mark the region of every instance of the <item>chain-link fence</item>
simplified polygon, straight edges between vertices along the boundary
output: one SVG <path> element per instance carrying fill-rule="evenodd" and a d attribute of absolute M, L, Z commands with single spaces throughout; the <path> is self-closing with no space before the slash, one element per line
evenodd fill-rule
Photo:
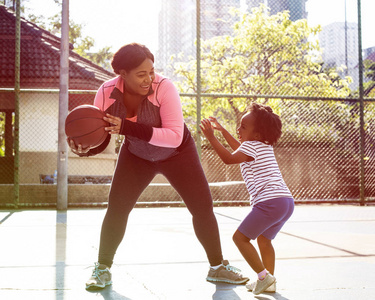
<path fill-rule="evenodd" d="M 233 0 L 159 0 L 160 11 L 157 15 L 157 29 L 158 45 L 154 52 L 157 71 L 173 80 L 180 91 L 185 120 L 195 139 L 215 203 L 220 204 L 249 204 L 249 196 L 237 165 L 224 165 L 197 129 L 200 119 L 214 114 L 235 136 L 239 121 L 251 100 L 268 104 L 282 117 L 283 136 L 274 150 L 285 180 L 297 202 L 345 202 L 371 203 L 375 198 L 375 104 L 373 98 L 375 94 L 375 42 L 358 39 L 371 25 L 371 10 L 362 9 L 362 13 L 351 15 L 361 1 L 334 1 L 336 10 L 346 12 L 339 18 L 331 22 L 325 18 L 313 22 L 314 0 L 285 1 Z M 24 13 L 20 19 L 20 49 L 17 53 L 17 17 L 12 7 L 12 1 L 5 1 L 0 10 L 0 206 L 56 206 L 57 196 L 57 170 L 59 101 L 60 47 L 60 36 Z M 85 159 L 68 152 L 68 194 L 69 206 L 106 205 L 107 196 L 118 153 L 123 137 L 115 137 L 104 152 Z M 103 82 L 114 77 L 107 58 L 100 60 L 97 55 L 79 51 L 72 46 L 69 52 L 69 111 L 80 104 L 92 104 L 96 91 Z M 181 204 L 182 200 L 164 178 L 158 175 L 138 200 L 145 205 Z M 15 63 L 18 53 L 20 58 L 19 72 Z M 15 89 L 19 73 L 19 92 Z M 361 18 L 367 22 L 358 23 Z"/>

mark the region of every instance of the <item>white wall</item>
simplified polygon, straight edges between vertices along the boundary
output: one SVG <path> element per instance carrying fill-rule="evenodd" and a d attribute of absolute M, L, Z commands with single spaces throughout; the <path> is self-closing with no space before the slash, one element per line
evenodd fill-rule
<path fill-rule="evenodd" d="M 21 94 L 20 103 L 20 119 L 19 123 L 20 128 L 19 133 L 20 139 L 20 151 L 41 152 L 57 152 L 58 128 L 58 106 L 59 94 Z"/>

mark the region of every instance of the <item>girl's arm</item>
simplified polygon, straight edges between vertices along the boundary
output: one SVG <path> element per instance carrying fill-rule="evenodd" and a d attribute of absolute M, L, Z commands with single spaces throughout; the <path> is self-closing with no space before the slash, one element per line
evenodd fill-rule
<path fill-rule="evenodd" d="M 253 159 L 254 158 L 248 156 L 241 152 L 230 153 L 216 138 L 214 135 L 214 130 L 209 120 L 205 119 L 201 122 L 200 128 L 214 149 L 221 159 L 225 164 L 238 164 L 247 161 L 252 161 Z"/>
<path fill-rule="evenodd" d="M 215 117 L 210 117 L 209 120 L 215 125 L 211 126 L 216 130 L 220 131 L 223 136 L 229 145 L 232 149 L 232 150 L 236 150 L 240 145 L 240 142 L 233 137 L 217 120 Z"/>

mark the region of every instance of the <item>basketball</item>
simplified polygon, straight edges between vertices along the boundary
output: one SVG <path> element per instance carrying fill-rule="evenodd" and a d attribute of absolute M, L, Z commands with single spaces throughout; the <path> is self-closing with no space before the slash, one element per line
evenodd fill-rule
<path fill-rule="evenodd" d="M 103 119 L 105 113 L 95 106 L 91 105 L 80 105 L 73 109 L 68 115 L 65 122 L 65 132 L 68 137 L 73 140 L 77 147 L 80 143 L 83 148 L 93 148 L 97 147 L 102 144 L 107 137 L 109 133 L 104 128 L 111 125 Z"/>

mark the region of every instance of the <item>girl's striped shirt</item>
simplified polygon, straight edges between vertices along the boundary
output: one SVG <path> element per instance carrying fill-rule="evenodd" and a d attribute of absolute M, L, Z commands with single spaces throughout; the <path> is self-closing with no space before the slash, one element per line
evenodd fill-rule
<path fill-rule="evenodd" d="M 292 194 L 283 180 L 280 170 L 275 157 L 273 147 L 258 141 L 244 141 L 236 151 L 239 151 L 250 157 L 254 158 L 254 160 L 250 162 L 244 162 L 240 164 L 241 172 L 250 196 L 250 201 L 251 205 L 261 202 L 282 197 L 292 198 Z"/>

